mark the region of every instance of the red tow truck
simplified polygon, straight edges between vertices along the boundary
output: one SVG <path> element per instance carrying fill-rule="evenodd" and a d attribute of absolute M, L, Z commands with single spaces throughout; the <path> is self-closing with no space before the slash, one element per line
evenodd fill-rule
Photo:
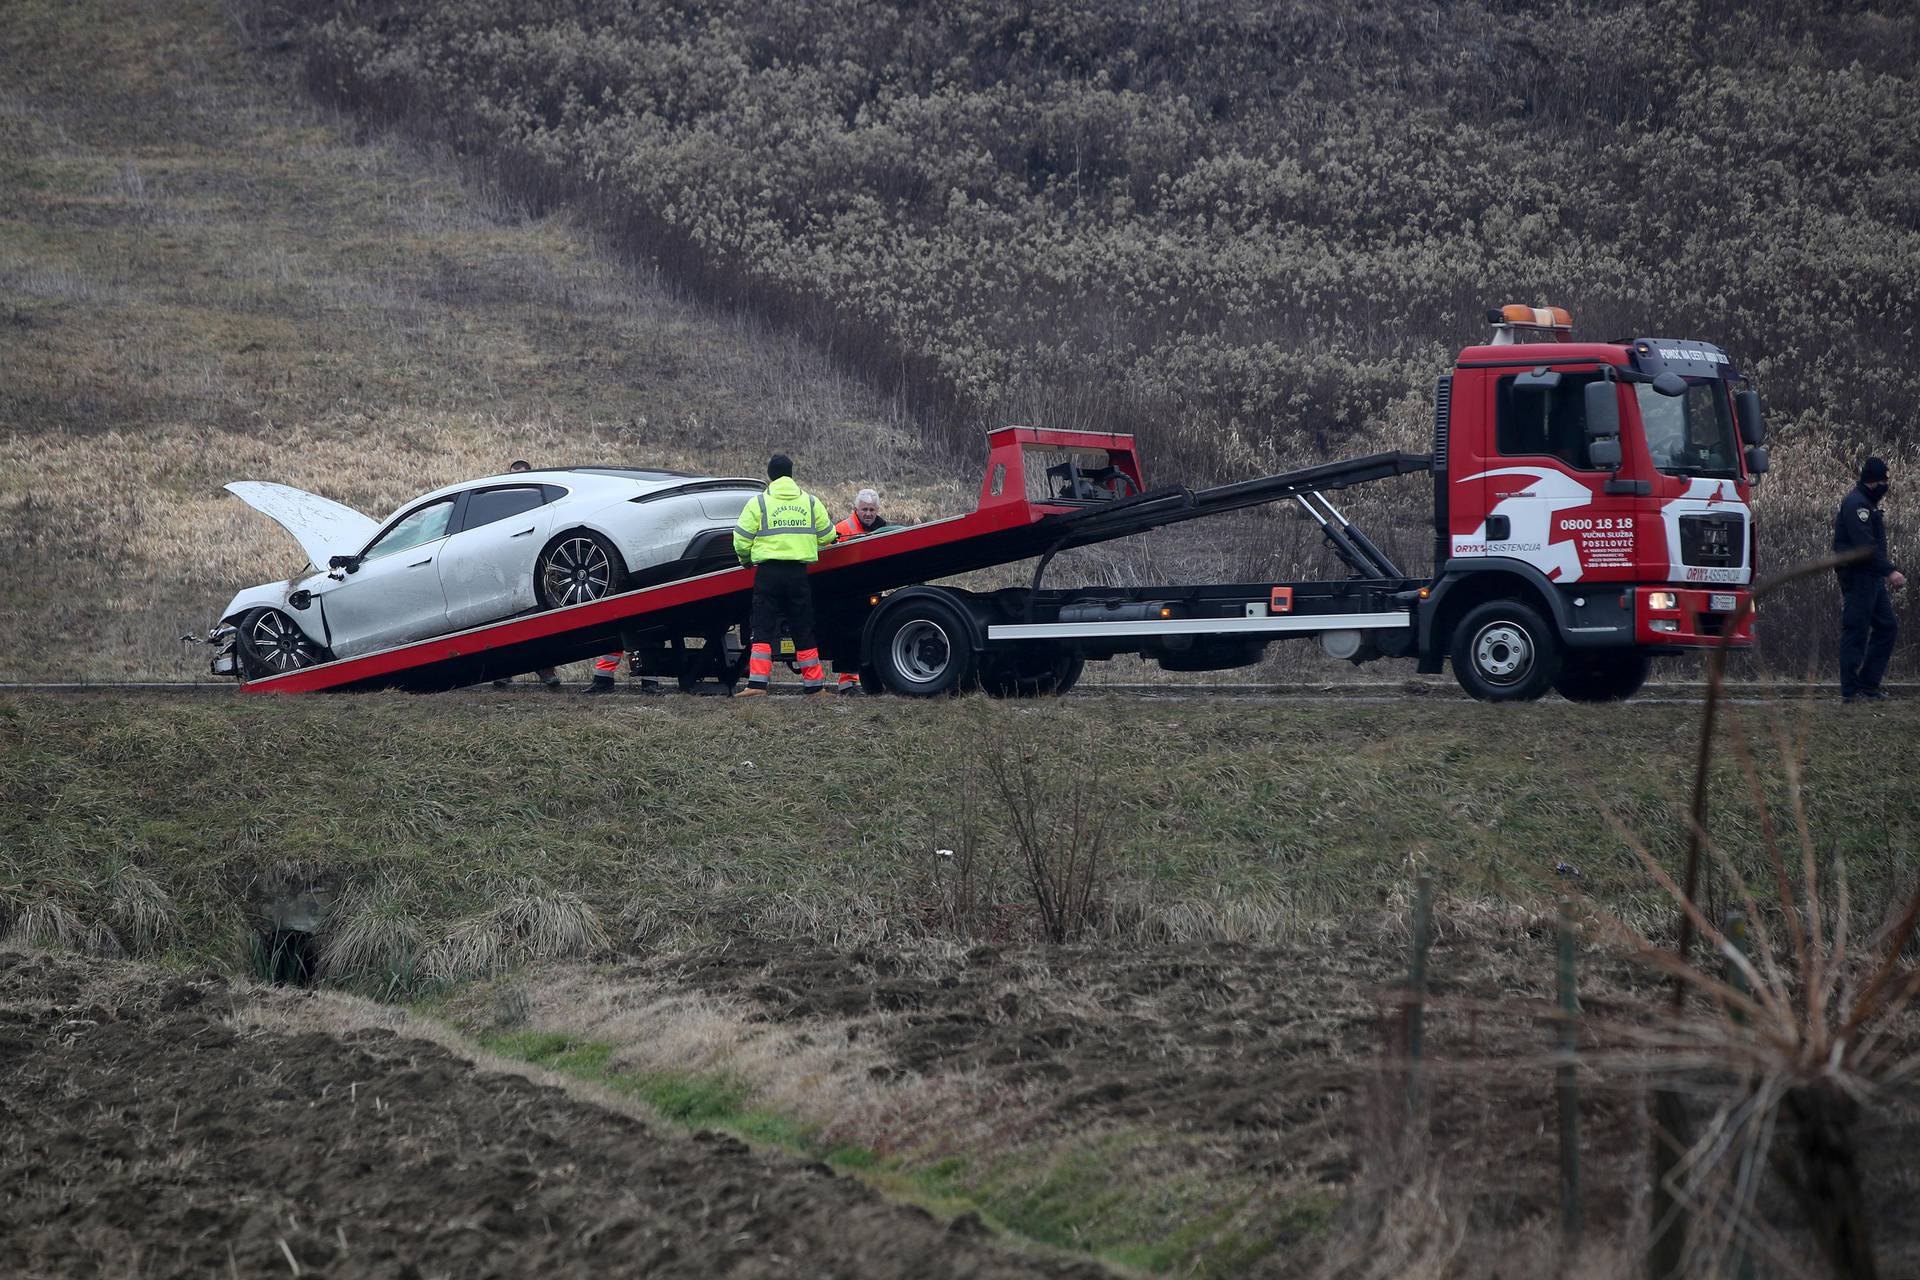
<path fill-rule="evenodd" d="M 1410 658 L 1429 674 L 1449 663 L 1468 694 L 1487 701 L 1535 699 L 1552 689 L 1577 702 L 1627 698 L 1643 684 L 1652 657 L 1720 644 L 1750 645 L 1751 622 L 1742 618 L 1757 551 L 1751 492 L 1767 465 L 1759 398 L 1717 346 L 1659 337 L 1576 343 L 1564 310 L 1511 306 L 1492 312 L 1493 340 L 1464 350 L 1436 388 L 1432 454 L 1379 453 L 1209 488 L 1149 487 L 1131 436 L 1011 426 L 989 433 L 987 470 L 974 512 L 827 546 L 812 574 L 822 652 L 839 667 L 858 665 L 868 686 L 910 696 L 950 695 L 978 687 L 998 696 L 1037 696 L 1071 689 L 1086 662 L 1139 653 L 1176 672 L 1248 667 L 1277 639 L 1314 636 L 1335 659 Z M 249 693 L 381 688 L 444 690 L 627 648 L 645 674 L 677 679 L 683 688 L 726 687 L 741 679 L 752 571 L 730 568 L 244 683 Z M 1299 582 L 1186 583 L 1130 588 L 1049 586 L 1044 576 L 1058 552 L 1278 501 L 1301 506 L 1347 573 Z M 1355 485 L 1421 471 L 1433 476 L 1433 571 L 1409 576 L 1325 496 Z M 937 583 L 943 578 L 1033 560 L 1030 585 L 983 592 Z"/>

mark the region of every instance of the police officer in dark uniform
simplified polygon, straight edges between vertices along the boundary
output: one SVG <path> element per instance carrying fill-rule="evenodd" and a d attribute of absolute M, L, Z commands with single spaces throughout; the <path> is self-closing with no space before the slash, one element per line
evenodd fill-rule
<path fill-rule="evenodd" d="M 1879 457 L 1869 457 L 1863 465 L 1857 486 L 1843 499 L 1835 518 L 1833 549 L 1838 554 L 1854 553 L 1859 557 L 1837 569 L 1843 600 L 1840 651 L 1840 680 L 1842 699 L 1847 702 L 1884 699 L 1880 686 L 1898 631 L 1889 590 L 1904 587 L 1905 576 L 1890 559 L 1880 503 L 1889 489 L 1889 466 Z"/>

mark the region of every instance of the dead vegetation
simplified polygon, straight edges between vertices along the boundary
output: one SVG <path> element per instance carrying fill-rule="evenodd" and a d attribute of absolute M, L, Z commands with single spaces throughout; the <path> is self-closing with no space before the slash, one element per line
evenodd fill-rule
<path fill-rule="evenodd" d="M 838 504 L 862 484 L 879 484 L 898 519 L 955 511 L 972 482 L 945 478 L 891 406 L 835 371 L 826 354 L 752 322 L 673 297 L 646 269 L 626 265 L 563 215 L 540 216 L 466 181 L 451 159 L 400 142 L 362 139 L 243 53 L 216 0 L 134 10 L 33 2 L 12 7 L 0 39 L 0 162 L 12 176 L 0 195 L 0 549 L 14 567 L 0 601 L 0 673 L 13 680 L 191 679 L 205 667 L 176 637 L 206 624 L 236 589 L 296 571 L 300 555 L 280 529 L 219 490 L 229 479 L 265 478 L 322 493 L 374 515 L 441 483 L 497 472 L 516 456 L 563 464 L 622 462 L 755 475 L 775 446 L 801 457 L 810 484 Z"/>

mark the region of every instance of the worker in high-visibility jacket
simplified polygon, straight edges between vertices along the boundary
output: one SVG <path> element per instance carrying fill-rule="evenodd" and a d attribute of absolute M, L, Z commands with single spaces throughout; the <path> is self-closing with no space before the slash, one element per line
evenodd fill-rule
<path fill-rule="evenodd" d="M 772 657 L 782 614 L 791 628 L 795 654 L 808 693 L 824 692 L 825 680 L 814 628 L 813 605 L 806 567 L 817 561 L 819 549 L 838 538 L 826 506 L 794 482 L 792 460 L 782 453 L 768 460 L 769 487 L 745 505 L 734 533 L 733 548 L 742 565 L 755 569 L 750 628 L 752 633 L 748 683 L 736 697 L 765 696 L 771 679 Z"/>
<path fill-rule="evenodd" d="M 834 527 L 840 541 L 859 537 L 895 526 L 881 516 L 877 491 L 871 488 L 863 488 L 856 494 L 853 513 Z M 837 694 L 857 694 L 862 690 L 858 670 L 837 672 Z"/>

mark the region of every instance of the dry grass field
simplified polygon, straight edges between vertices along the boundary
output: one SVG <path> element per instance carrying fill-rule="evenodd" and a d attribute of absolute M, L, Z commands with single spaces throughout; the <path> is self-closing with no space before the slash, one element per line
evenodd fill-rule
<path fill-rule="evenodd" d="M 676 298 L 658 279 L 629 269 L 563 214 L 534 218 L 466 183 L 447 158 L 399 142 L 361 137 L 352 124 L 305 105 L 280 68 L 244 54 L 220 4 L 27 3 L 9 5 L 0 37 L 0 555 L 10 567 L 0 594 L 0 676 L 12 679 L 182 679 L 205 668 L 176 638 L 209 623 L 234 590 L 299 568 L 300 553 L 277 527 L 219 489 L 233 478 L 269 479 L 322 493 L 379 516 L 419 491 L 501 469 L 515 456 L 556 463 L 642 463 L 756 475 L 772 447 L 791 450 L 822 495 L 846 505 L 860 483 L 879 484 L 899 518 L 961 510 L 977 481 L 935 461 L 889 405 L 835 370 L 824 354 L 756 324 Z"/>

